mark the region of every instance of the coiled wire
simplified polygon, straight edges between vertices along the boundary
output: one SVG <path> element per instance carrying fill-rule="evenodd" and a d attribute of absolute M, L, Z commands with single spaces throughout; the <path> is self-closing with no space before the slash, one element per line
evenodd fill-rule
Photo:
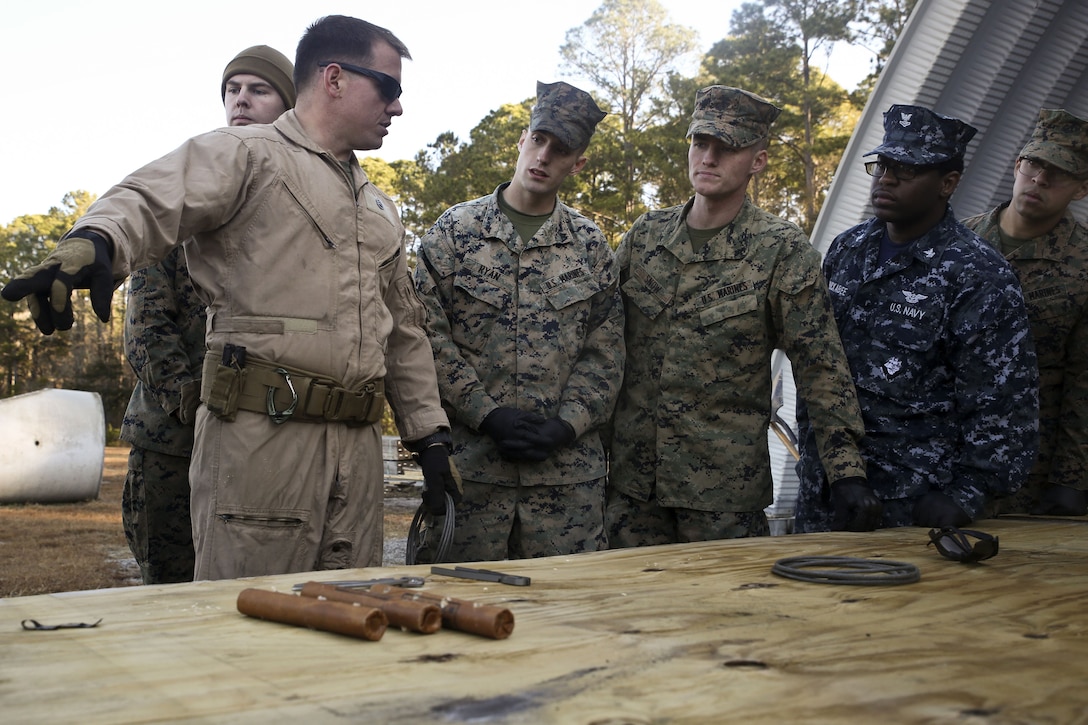
<path fill-rule="evenodd" d="M 813 583 L 859 585 L 894 585 L 907 584 L 919 581 L 920 573 L 916 566 L 909 563 L 887 560 L 829 556 L 798 556 L 778 560 L 772 567 L 772 573 L 795 580 Z"/>
<path fill-rule="evenodd" d="M 431 563 L 442 563 L 447 555 L 452 544 L 454 532 L 455 505 L 451 494 L 445 493 L 445 513 L 442 531 L 434 559 Z M 409 529 L 406 544 L 406 565 L 413 565 L 417 563 L 417 558 L 424 542 L 420 530 L 424 518 L 427 512 L 422 502 L 416 511 Z"/>

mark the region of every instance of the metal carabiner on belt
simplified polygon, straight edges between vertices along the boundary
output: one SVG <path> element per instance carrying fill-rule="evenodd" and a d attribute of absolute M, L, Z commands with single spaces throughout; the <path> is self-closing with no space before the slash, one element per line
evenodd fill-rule
<path fill-rule="evenodd" d="M 275 424 L 281 424 L 287 420 L 295 411 L 298 401 L 298 397 L 288 372 L 282 368 L 277 368 L 273 371 L 282 375 L 292 396 L 292 401 L 288 407 L 281 411 L 276 410 L 274 397 L 277 388 L 268 385 L 267 398 L 267 413 L 272 419 Z"/>

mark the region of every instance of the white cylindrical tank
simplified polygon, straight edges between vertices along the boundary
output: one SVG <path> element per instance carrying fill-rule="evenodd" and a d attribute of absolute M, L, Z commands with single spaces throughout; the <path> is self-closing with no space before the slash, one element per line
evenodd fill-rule
<path fill-rule="evenodd" d="M 93 392 L 58 389 L 45 389 L 0 400 L 0 503 L 40 503 L 91 500 L 97 498 L 102 478 L 105 442 L 105 420 L 101 396 Z"/>

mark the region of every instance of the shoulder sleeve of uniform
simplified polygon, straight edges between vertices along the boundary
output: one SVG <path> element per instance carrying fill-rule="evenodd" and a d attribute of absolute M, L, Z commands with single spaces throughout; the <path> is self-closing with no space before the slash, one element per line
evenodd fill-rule
<path fill-rule="evenodd" d="M 227 129 L 220 129 L 191 138 L 173 151 L 135 171 L 97 200 L 80 220 L 78 226 L 100 231 L 114 243 L 114 272 L 124 274 L 160 261 L 170 249 L 198 233 L 218 228 L 227 222 L 244 202 L 253 172 L 253 158 L 244 140 Z"/>
<path fill-rule="evenodd" d="M 795 295 L 819 282 L 821 278 L 821 256 L 810 243 L 802 231 L 794 225 L 776 227 L 771 233 L 781 250 L 781 261 L 773 275 L 773 283 L 778 290 L 786 294 Z"/>
<path fill-rule="evenodd" d="M 429 268 L 427 272 L 436 279 L 445 279 L 455 272 L 456 236 L 461 225 L 459 219 L 463 212 L 460 204 L 444 211 L 420 240 L 420 258 Z"/>

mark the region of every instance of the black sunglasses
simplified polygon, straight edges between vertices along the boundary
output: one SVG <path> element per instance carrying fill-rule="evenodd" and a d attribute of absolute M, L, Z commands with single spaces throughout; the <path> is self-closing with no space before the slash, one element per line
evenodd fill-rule
<path fill-rule="evenodd" d="M 376 81 L 383 99 L 390 103 L 398 99 L 402 93 L 401 83 L 395 78 L 387 74 L 371 69 L 339 61 L 322 61 L 318 65 L 321 69 L 333 63 L 347 71 L 368 77 Z"/>
<path fill-rule="evenodd" d="M 998 537 L 983 532 L 953 527 L 945 527 L 938 529 L 931 529 L 929 533 L 930 544 L 934 545 L 943 557 L 964 563 L 972 563 L 991 558 L 998 553 Z M 978 539 L 973 544 L 968 537 Z"/>
<path fill-rule="evenodd" d="M 893 162 L 877 160 L 865 162 L 863 166 L 867 174 L 878 178 L 882 177 L 887 173 L 891 173 L 898 181 L 909 181 L 915 178 L 920 174 L 929 170 L 933 167 L 927 166 L 920 166 L 906 165 Z"/>

